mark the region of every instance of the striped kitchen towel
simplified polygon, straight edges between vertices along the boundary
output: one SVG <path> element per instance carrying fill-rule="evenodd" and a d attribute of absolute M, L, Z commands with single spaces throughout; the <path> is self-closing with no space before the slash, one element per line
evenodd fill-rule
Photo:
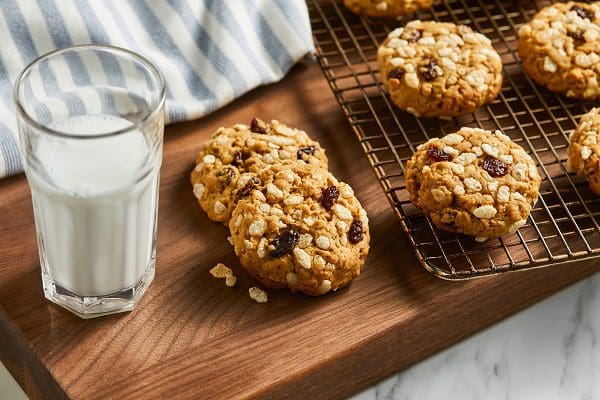
<path fill-rule="evenodd" d="M 24 67 L 36 57 L 58 48 L 87 43 L 109 44 L 130 49 L 144 56 L 158 66 L 166 79 L 168 88 L 166 106 L 167 122 L 173 122 L 198 118 L 238 97 L 259 85 L 275 82 L 283 77 L 292 65 L 313 49 L 308 11 L 304 0 L 22 0 L 0 0 L 0 122 L 0 178 L 22 172 L 18 146 L 15 111 L 11 93 L 14 82 Z"/>

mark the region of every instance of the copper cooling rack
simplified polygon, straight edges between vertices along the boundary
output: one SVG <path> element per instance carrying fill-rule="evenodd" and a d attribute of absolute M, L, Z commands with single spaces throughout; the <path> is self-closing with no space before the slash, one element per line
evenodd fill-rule
<path fill-rule="evenodd" d="M 436 1 L 433 9 L 417 14 L 414 18 L 452 22 L 468 25 L 489 37 L 504 62 L 504 85 L 498 98 L 491 104 L 467 116 L 451 120 L 418 118 L 398 110 L 391 102 L 379 78 L 376 60 L 377 47 L 392 29 L 405 24 L 407 20 L 393 21 L 358 17 L 345 9 L 340 0 L 308 0 L 318 61 L 341 107 L 359 140 L 381 185 L 416 251 L 417 257 L 427 270 L 442 278 L 455 280 L 473 278 L 497 273 L 542 267 L 600 256 L 600 198 L 590 191 L 585 180 L 567 171 L 566 164 L 568 137 L 582 115 L 598 104 L 585 103 L 553 94 L 536 85 L 523 73 L 516 50 L 517 30 L 544 4 L 534 1 L 513 1 L 456 0 Z M 434 228 L 429 220 L 409 202 L 403 175 L 405 162 L 410 158 L 417 146 L 431 138 L 457 131 L 461 126 L 478 127 L 490 130 L 500 129 L 523 147 L 533 158 L 543 179 L 540 197 L 526 225 L 514 234 L 480 243 L 470 237 L 445 233 Z"/>

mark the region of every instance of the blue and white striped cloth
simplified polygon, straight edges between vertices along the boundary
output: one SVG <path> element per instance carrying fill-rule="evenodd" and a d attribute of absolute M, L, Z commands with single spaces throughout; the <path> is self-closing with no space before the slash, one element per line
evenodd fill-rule
<path fill-rule="evenodd" d="M 294 63 L 313 50 L 309 18 L 304 0 L 17 0 L 0 0 L 0 126 L 0 178 L 22 172 L 22 167 L 19 154 L 15 112 L 12 97 L 12 86 L 22 69 L 35 58 L 57 48 L 86 43 L 109 44 L 130 49 L 143 55 L 159 67 L 166 79 L 168 88 L 166 105 L 167 121 L 172 122 L 198 118 L 256 87 L 281 79 Z"/>

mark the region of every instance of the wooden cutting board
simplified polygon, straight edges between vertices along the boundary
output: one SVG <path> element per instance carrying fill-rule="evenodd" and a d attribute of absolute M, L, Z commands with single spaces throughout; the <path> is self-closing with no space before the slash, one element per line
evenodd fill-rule
<path fill-rule="evenodd" d="M 465 282 L 446 282 L 429 275 L 419 265 L 365 157 L 314 62 L 296 67 L 281 83 L 257 90 L 202 120 L 170 126 L 167 130 L 161 184 L 156 279 L 134 312 L 85 321 L 46 301 L 43 297 L 29 191 L 23 175 L 0 181 L 0 358 L 32 399 L 154 399 L 158 398 L 223 399 L 251 398 L 326 399 L 346 397 L 460 340 L 600 269 L 597 261 Z M 253 116 L 279 119 L 309 132 L 327 148 L 333 173 L 353 185 L 372 222 L 372 249 L 362 275 L 348 288 L 318 299 L 269 290 L 269 303 L 258 304 L 249 299 L 247 289 L 254 284 L 241 268 L 228 242 L 226 228 L 210 221 L 197 206 L 187 179 L 199 146 L 220 126 L 250 121 Z M 234 267 L 239 283 L 230 289 L 207 273 L 219 261 Z"/>

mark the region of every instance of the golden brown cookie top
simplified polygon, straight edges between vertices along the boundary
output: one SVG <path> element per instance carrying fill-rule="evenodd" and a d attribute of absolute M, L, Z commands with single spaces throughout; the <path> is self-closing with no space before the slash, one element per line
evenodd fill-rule
<path fill-rule="evenodd" d="M 369 235 L 368 218 L 349 185 L 339 181 L 327 171 L 316 166 L 285 163 L 263 170 L 259 175 L 263 186 L 254 190 L 249 197 L 240 201 L 234 211 L 230 223 L 232 241 L 244 267 L 261 281 L 270 280 L 292 289 L 315 295 L 322 294 L 346 285 L 359 274 L 369 247 Z"/>
<path fill-rule="evenodd" d="M 194 195 L 212 220 L 227 223 L 238 199 L 248 194 L 252 186 L 257 184 L 255 176 L 261 170 L 273 164 L 285 161 L 303 164 L 308 163 L 326 168 L 328 163 L 325 152 L 317 142 L 309 138 L 305 131 L 292 128 L 275 120 L 267 123 L 255 118 L 250 125 L 237 124 L 227 128 L 219 128 L 209 141 L 204 144 L 196 159 L 196 165 L 191 174 Z"/>
<path fill-rule="evenodd" d="M 600 174 L 600 142 L 599 138 L 600 132 L 600 108 L 594 108 L 582 117 L 576 129 L 572 134 L 570 138 L 570 143 L 568 151 L 568 158 L 570 166 L 580 175 L 589 176 L 592 174 Z"/>
<path fill-rule="evenodd" d="M 416 115 L 434 116 L 437 108 L 441 116 L 452 116 L 461 114 L 460 102 L 473 102 L 477 107 L 494 99 L 497 95 L 502 83 L 502 64 L 499 56 L 492 46 L 488 38 L 466 26 L 449 23 L 416 20 L 391 32 L 378 50 L 378 60 L 383 80 L 392 94 L 399 93 L 406 93 L 409 101 L 403 109 Z M 453 102 L 457 107 L 447 109 L 434 107 L 436 101 L 441 98 L 445 98 L 447 102 Z M 475 111 L 473 107 L 467 107 L 467 112 Z M 415 106 L 410 107 L 410 101 L 416 102 Z M 423 104 L 419 104 L 419 98 L 423 98 Z M 431 110 L 427 109 L 427 104 L 431 104 Z"/>
<path fill-rule="evenodd" d="M 525 223 L 533 204 L 537 201 L 541 179 L 534 162 L 524 150 L 499 131 L 491 132 L 479 129 L 463 128 L 458 132 L 430 140 L 418 148 L 412 159 L 408 162 L 406 171 L 407 187 L 413 202 L 427 213 L 434 214 L 442 229 L 484 237 L 496 237 L 508 232 L 513 232 Z"/>
<path fill-rule="evenodd" d="M 219 128 L 208 142 L 202 148 L 196 160 L 197 170 L 208 164 L 213 164 L 217 161 L 223 164 L 227 164 L 250 171 L 258 163 L 258 170 L 268 165 L 286 160 L 299 160 L 326 168 L 327 162 L 325 152 L 316 141 L 310 139 L 305 131 L 290 127 L 276 120 L 267 123 L 255 117 L 250 125 L 236 124 L 228 128 L 223 127 Z"/>
<path fill-rule="evenodd" d="M 419 10 L 431 7 L 433 0 L 344 0 L 344 5 L 353 12 L 357 14 L 374 17 L 391 18 L 395 18 L 414 13 Z"/>
<path fill-rule="evenodd" d="M 600 4 L 596 2 L 587 3 L 570 1 L 565 3 L 555 3 L 544 8 L 535 15 L 532 20 L 522 26 L 519 30 L 519 52 L 527 72 L 542 84 L 548 86 L 552 90 L 564 92 L 569 96 L 587 99 L 594 99 L 600 96 L 598 81 L 600 77 Z M 570 84 L 561 85 L 564 81 Z"/>

